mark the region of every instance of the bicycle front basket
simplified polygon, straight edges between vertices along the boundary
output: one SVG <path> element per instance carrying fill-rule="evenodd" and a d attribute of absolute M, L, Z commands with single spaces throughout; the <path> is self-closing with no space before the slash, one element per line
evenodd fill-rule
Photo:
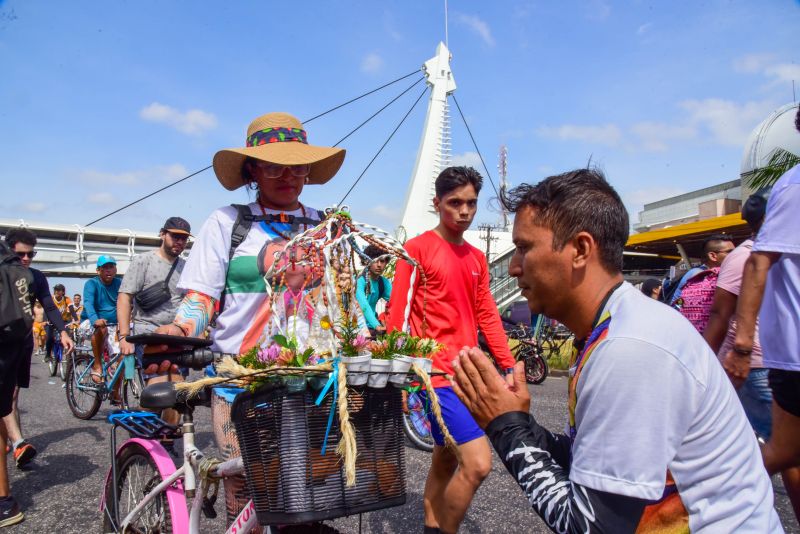
<path fill-rule="evenodd" d="M 322 450 L 332 406 L 331 394 L 318 407 L 314 402 L 317 392 L 288 393 L 285 387 L 271 385 L 257 391 L 240 394 L 233 403 L 231 417 L 235 425 L 244 463 L 248 489 L 254 502 L 259 523 L 263 525 L 292 524 L 330 519 L 404 504 L 406 499 L 405 476 L 405 457 L 402 427 L 402 400 L 400 391 L 395 388 L 348 388 L 348 406 L 357 441 L 356 484 L 345 488 L 345 476 L 341 460 L 336 451 L 340 437 L 339 418 L 335 411 L 328 437 L 325 454 Z"/>

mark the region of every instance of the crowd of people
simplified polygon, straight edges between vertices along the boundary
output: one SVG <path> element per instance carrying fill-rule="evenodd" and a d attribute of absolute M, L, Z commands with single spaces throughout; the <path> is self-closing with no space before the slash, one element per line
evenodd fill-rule
<path fill-rule="evenodd" d="M 523 366 L 512 357 L 489 284 L 486 256 L 463 239 L 477 212 L 483 177 L 471 167 L 448 167 L 437 176 L 432 202 L 439 224 L 403 245 L 425 275 L 425 292 L 409 264 L 398 260 L 391 278 L 385 276 L 389 258 L 377 246 L 366 247 L 356 285 L 360 328 L 373 338 L 407 326 L 411 334 L 436 339 L 444 348 L 435 355 L 433 382 L 444 422 L 457 447 L 445 446 L 444 429 L 430 417 L 435 444 L 424 490 L 424 533 L 457 533 L 480 485 L 491 471 L 493 447 L 539 517 L 556 532 L 782 532 L 769 475 L 780 472 L 797 516 L 800 512 L 800 237 L 800 166 L 788 171 L 771 190 L 750 196 L 741 212 L 753 235 L 737 246 L 727 234 L 711 235 L 703 244 L 702 263 L 671 281 L 647 280 L 639 291 L 622 277 L 622 253 L 630 232 L 627 212 L 619 196 L 600 171 L 581 168 L 503 192 L 499 200 L 515 217 L 512 235 L 515 251 L 509 267 L 532 311 L 564 323 L 576 336 L 568 383 L 566 433 L 551 432 L 534 419 Z M 97 273 L 71 301 L 59 284 L 51 296 L 45 276 L 31 267 L 37 236 L 25 229 L 11 230 L 4 239 L 9 250 L 31 274 L 32 294 L 40 305 L 31 332 L 20 341 L 0 341 L 0 433 L 20 467 L 37 453 L 22 437 L 16 404 L 19 388 L 28 387 L 33 346 L 50 352 L 54 338 L 69 352 L 75 347 L 68 327 L 79 328 L 91 339 L 93 381 L 101 382 L 103 351 L 142 356 L 145 347 L 129 342 L 130 335 L 151 333 L 211 338 L 213 351 L 239 356 L 276 332 L 289 332 L 303 344 L 314 319 L 315 274 L 305 265 L 291 263 L 281 278 L 276 317 L 265 280 L 275 256 L 293 236 L 320 223 L 325 214 L 300 202 L 305 185 L 323 185 L 335 176 L 346 155 L 343 149 L 310 145 L 303 125 L 289 113 L 270 113 L 255 119 L 248 128 L 245 146 L 222 150 L 214 156 L 214 171 L 225 190 L 247 187 L 256 197 L 251 203 L 215 209 L 195 237 L 188 259 L 182 259 L 192 230 L 185 219 L 170 216 L 161 228 L 161 247 L 133 258 L 124 277 L 117 276 L 117 260 L 104 254 L 96 260 Z M 226 459 L 240 455 L 229 407 L 240 389 L 216 388 L 212 398 L 212 421 L 218 448 Z M 0 527 L 23 520 L 9 489 L 5 455 L 0 462 Z M 232 520 L 247 500 L 242 478 L 225 480 L 227 516 Z M 143 369 L 148 382 L 185 380 L 187 373 L 165 360 Z M 480 329 L 494 361 L 477 348 Z M 165 420 L 177 422 L 176 413 L 163 413 Z"/>

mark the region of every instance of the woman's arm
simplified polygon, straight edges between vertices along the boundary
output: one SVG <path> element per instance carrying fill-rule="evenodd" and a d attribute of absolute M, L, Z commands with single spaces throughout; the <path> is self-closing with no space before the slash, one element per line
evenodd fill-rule
<path fill-rule="evenodd" d="M 177 311 L 176 316 L 171 325 L 165 326 L 172 329 L 167 333 L 175 335 L 183 335 L 189 337 L 203 337 L 205 331 L 209 323 L 214 312 L 215 299 L 203 293 L 196 291 L 189 291 L 184 297 Z"/>

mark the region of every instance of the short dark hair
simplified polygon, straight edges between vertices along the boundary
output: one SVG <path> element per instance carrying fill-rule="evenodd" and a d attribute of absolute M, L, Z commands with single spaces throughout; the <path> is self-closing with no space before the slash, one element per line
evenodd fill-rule
<path fill-rule="evenodd" d="M 703 242 L 703 253 L 706 254 L 717 251 L 717 248 L 711 248 L 713 247 L 712 243 L 721 242 L 733 242 L 733 239 L 730 235 L 719 233 L 713 234 L 705 238 Z"/>
<path fill-rule="evenodd" d="M 371 244 L 363 249 L 364 254 L 368 256 L 369 258 L 374 259 L 386 254 L 388 252 L 375 245 Z"/>
<path fill-rule="evenodd" d="M 76 297 L 81 297 L 82 299 L 82 295 L 80 294 L 75 294 L 74 293 L 73 298 Z"/>
<path fill-rule="evenodd" d="M 17 243 L 21 243 L 36 247 L 37 241 L 37 237 L 33 232 L 25 228 L 12 228 L 6 233 L 5 240 L 8 246 L 13 249 Z"/>
<path fill-rule="evenodd" d="M 435 191 L 436 197 L 441 198 L 445 195 L 460 187 L 470 184 L 474 187 L 476 194 L 479 194 L 482 187 L 483 179 L 479 172 L 472 167 L 460 166 L 452 166 L 444 169 L 438 176 L 435 181 Z"/>
<path fill-rule="evenodd" d="M 64 291 L 65 291 L 65 287 L 64 285 L 59 283 L 60 284 L 56 284 L 53 288 L 54 291 L 59 291 L 57 290 Z"/>
<path fill-rule="evenodd" d="M 800 132 L 800 106 L 798 106 L 798 109 L 795 118 L 795 126 L 798 132 Z"/>
<path fill-rule="evenodd" d="M 622 268 L 624 247 L 629 235 L 629 217 L 621 199 L 600 170 L 591 168 L 583 168 L 547 178 L 535 185 L 523 184 L 507 192 L 501 192 L 500 202 L 507 211 L 514 213 L 527 206 L 535 209 L 534 224 L 547 227 L 553 232 L 553 250 L 561 250 L 577 233 L 584 231 L 591 234 L 598 246 L 601 264 L 610 272 L 619 272 Z"/>

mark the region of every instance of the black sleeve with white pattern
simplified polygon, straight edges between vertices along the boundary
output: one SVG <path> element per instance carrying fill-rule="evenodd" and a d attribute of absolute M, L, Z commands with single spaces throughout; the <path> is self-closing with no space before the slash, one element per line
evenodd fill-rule
<path fill-rule="evenodd" d="M 570 440 L 566 435 L 554 435 L 537 423 L 531 414 L 521 412 L 510 412 L 497 417 L 486 427 L 486 434 L 508 470 L 516 479 L 534 510 L 555 533 L 618 533 L 635 532 L 645 507 L 649 501 L 595 490 L 570 482 L 569 476 Z"/>

